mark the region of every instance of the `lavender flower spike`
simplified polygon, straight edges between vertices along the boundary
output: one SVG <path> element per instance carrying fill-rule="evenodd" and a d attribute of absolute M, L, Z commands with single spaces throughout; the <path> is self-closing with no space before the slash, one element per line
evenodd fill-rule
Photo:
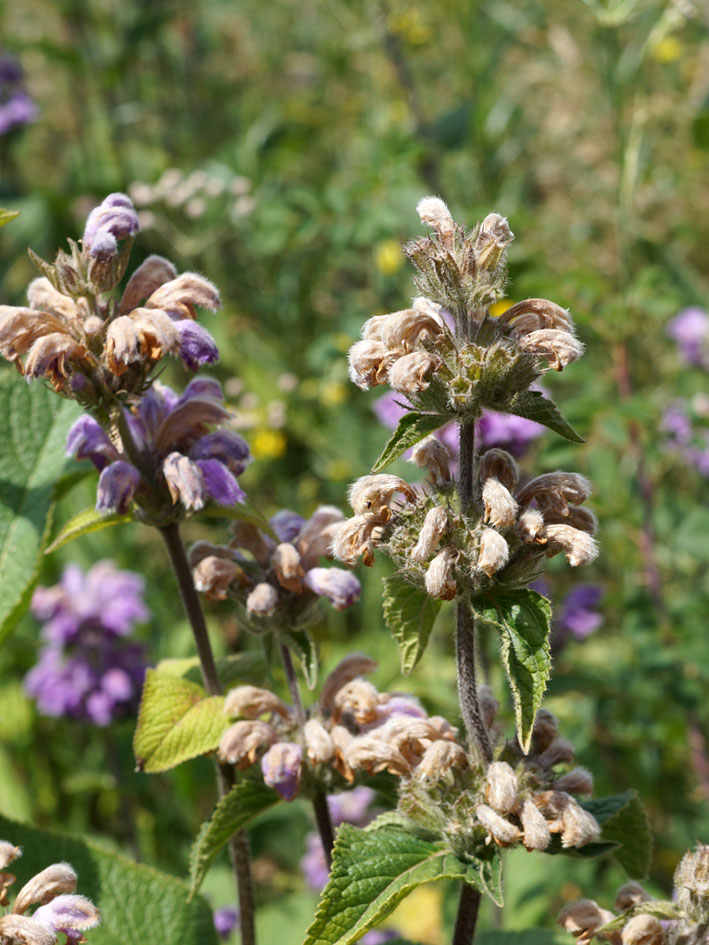
<path fill-rule="evenodd" d="M 274 744 L 262 758 L 261 765 L 265 783 L 269 786 L 274 788 L 287 801 L 293 800 L 297 793 L 300 779 L 302 760 L 302 749 L 300 745 L 294 743 L 285 742 Z"/>
<path fill-rule="evenodd" d="M 140 474 L 137 469 L 128 463 L 118 459 L 101 471 L 97 492 L 96 510 L 105 513 L 123 513 L 127 512 L 129 504 L 140 482 Z"/>
<path fill-rule="evenodd" d="M 304 582 L 314 593 L 328 598 L 336 610 L 343 610 L 351 606 L 358 600 L 361 589 L 359 582 L 355 576 L 350 572 L 337 568 L 312 568 L 306 574 Z"/>

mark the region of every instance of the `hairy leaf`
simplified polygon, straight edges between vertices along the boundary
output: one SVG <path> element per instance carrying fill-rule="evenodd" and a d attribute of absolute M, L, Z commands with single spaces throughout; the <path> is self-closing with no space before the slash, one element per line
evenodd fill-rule
<path fill-rule="evenodd" d="M 551 607 L 548 601 L 535 591 L 523 590 L 501 594 L 472 602 L 476 615 L 482 623 L 493 627 L 500 635 L 500 651 L 513 696 L 518 736 L 524 752 L 529 750 L 534 721 L 542 700 L 551 669 L 551 657 L 549 639 L 551 615 Z"/>
<path fill-rule="evenodd" d="M 24 855 L 13 863 L 12 870 L 18 877 L 13 889 L 18 889 L 31 877 L 53 863 L 65 861 L 70 863 L 78 873 L 78 892 L 90 898 L 101 911 L 101 925 L 87 933 L 93 945 L 217 945 L 218 941 L 214 928 L 211 908 L 202 897 L 187 903 L 188 886 L 183 881 L 143 865 L 136 864 L 126 857 L 109 851 L 93 842 L 16 823 L 0 816 L 0 837 L 22 847 Z"/>
<path fill-rule="evenodd" d="M 570 441 L 580 443 L 585 442 L 584 438 L 568 423 L 559 410 L 555 403 L 536 390 L 527 390 L 519 393 L 509 402 L 506 408 L 506 412 L 540 423 Z"/>
<path fill-rule="evenodd" d="M 78 411 L 77 405 L 58 397 L 41 383 L 27 384 L 13 371 L 6 369 L 0 372 L 0 413 L 4 422 L 4 434 L 0 460 L 0 643 L 10 631 L 29 605 L 33 588 L 38 576 L 43 548 L 47 541 L 54 483 L 59 478 L 65 463 L 64 453 L 66 434 Z"/>
<path fill-rule="evenodd" d="M 613 855 L 630 877 L 634 879 L 640 879 L 646 876 L 650 865 L 652 849 L 652 841 L 646 814 L 635 790 L 630 790 L 618 795 L 584 801 L 582 806 L 591 812 L 602 826 L 601 839 L 619 844 Z"/>
<path fill-rule="evenodd" d="M 423 414 L 411 411 L 401 418 L 396 429 L 386 444 L 381 454 L 372 468 L 372 473 L 379 473 L 410 448 L 426 436 L 439 428 L 449 421 L 451 417 L 438 414 Z"/>
<path fill-rule="evenodd" d="M 3 208 L 0 208 L 0 228 L 6 225 L 19 216 L 20 211 L 11 210 Z"/>
<path fill-rule="evenodd" d="M 132 516 L 127 514 L 110 513 L 108 514 L 97 511 L 93 508 L 88 508 L 72 517 L 62 528 L 46 550 L 44 554 L 49 554 L 79 537 L 110 527 L 132 521 Z"/>
<path fill-rule="evenodd" d="M 278 793 L 257 780 L 247 779 L 236 784 L 227 795 L 219 801 L 210 817 L 202 826 L 190 853 L 190 899 L 196 895 L 207 871 L 217 855 L 235 833 L 245 827 L 256 815 L 278 803 L 282 800 Z"/>
<path fill-rule="evenodd" d="M 431 597 L 425 592 L 414 587 L 398 575 L 383 579 L 383 607 L 384 619 L 399 647 L 402 675 L 408 675 L 417 664 L 426 648 L 434 622 L 441 606 L 441 601 Z"/>
<path fill-rule="evenodd" d="M 203 687 L 179 677 L 149 669 L 146 676 L 134 739 L 134 751 L 138 767 L 149 774 L 169 769 L 189 759 L 216 749 L 222 734 L 230 724 L 223 712 L 223 696 L 207 696 Z"/>
<path fill-rule="evenodd" d="M 479 866 L 464 864 L 448 850 L 393 826 L 369 832 L 344 824 L 338 830 L 329 882 L 322 895 L 315 918 L 308 931 L 305 945 L 350 945 L 389 915 L 400 901 L 421 884 L 443 879 L 464 880 L 483 892 Z"/>

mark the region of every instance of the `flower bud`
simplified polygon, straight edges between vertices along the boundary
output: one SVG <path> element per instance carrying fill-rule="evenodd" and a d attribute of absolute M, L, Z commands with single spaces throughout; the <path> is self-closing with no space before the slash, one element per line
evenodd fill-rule
<path fill-rule="evenodd" d="M 484 481 L 482 492 L 482 497 L 484 504 L 484 522 L 496 528 L 510 528 L 515 522 L 518 508 L 517 503 L 506 487 L 497 478 L 489 478 Z"/>
<path fill-rule="evenodd" d="M 231 525 L 233 540 L 229 543 L 231 547 L 248 551 L 262 568 L 267 568 L 270 558 L 275 548 L 275 544 L 271 538 L 265 535 L 253 524 L 243 521 L 234 521 Z"/>
<path fill-rule="evenodd" d="M 361 589 L 360 583 L 355 576 L 344 570 L 330 567 L 332 568 L 312 568 L 306 573 L 304 583 L 312 591 L 318 595 L 327 598 L 335 609 L 341 611 L 351 606 L 358 600 Z"/>
<path fill-rule="evenodd" d="M 436 740 L 426 748 L 421 759 L 415 770 L 415 777 L 420 780 L 438 780 L 446 776 L 451 770 L 467 768 L 468 762 L 464 747 L 454 742 L 443 740 Z"/>
<path fill-rule="evenodd" d="M 18 893 L 13 906 L 13 912 L 17 914 L 23 914 L 30 905 L 47 903 L 61 893 L 75 892 L 77 882 L 77 875 L 74 869 L 67 863 L 57 863 L 46 868 L 29 880 Z"/>
<path fill-rule="evenodd" d="M 188 319 L 195 320 L 197 307 L 215 311 L 220 307 L 221 302 L 218 290 L 208 279 L 195 273 L 187 272 L 163 284 L 152 293 L 146 302 L 146 307 L 164 310 L 177 320 Z"/>
<path fill-rule="evenodd" d="M 590 481 L 580 474 L 560 471 L 543 474 L 532 479 L 518 492 L 517 497 L 520 506 L 525 506 L 534 500 L 539 508 L 543 512 L 550 509 L 566 517 L 569 511 L 569 503 L 580 505 L 591 496 L 592 489 Z"/>
<path fill-rule="evenodd" d="M 304 572 L 300 562 L 300 556 L 294 546 L 289 543 L 282 543 L 277 546 L 271 557 L 271 564 L 279 583 L 282 587 L 295 593 L 301 593 L 303 589 L 302 580 Z"/>
<path fill-rule="evenodd" d="M 66 320 L 70 321 L 79 317 L 79 308 L 76 301 L 62 294 L 44 277 L 38 277 L 28 284 L 27 297 L 30 308 L 36 311 L 51 313 L 62 317 Z"/>
<path fill-rule="evenodd" d="M 307 522 L 303 517 L 288 509 L 283 509 L 273 515 L 269 521 L 270 526 L 280 542 L 289 542 L 294 544 L 299 534 Z M 340 520 L 344 517 L 340 514 Z"/>
<path fill-rule="evenodd" d="M 569 364 L 580 358 L 583 353 L 584 346 L 574 335 L 567 331 L 552 329 L 540 329 L 520 336 L 517 340 L 517 344 L 522 351 L 543 356 L 548 359 L 550 368 L 560 371 Z"/>
<path fill-rule="evenodd" d="M 302 749 L 300 745 L 293 743 L 277 743 L 268 750 L 261 760 L 261 767 L 265 782 L 268 786 L 272 787 L 287 801 L 293 800 L 297 793 L 299 784 L 302 766 Z"/>
<path fill-rule="evenodd" d="M 274 713 L 285 719 L 290 718 L 289 707 L 273 693 L 265 689 L 250 685 L 242 685 L 229 690 L 224 701 L 224 713 L 231 717 L 240 717 L 248 719 L 256 719 L 260 716 L 267 713 Z"/>
<path fill-rule="evenodd" d="M 402 393 L 413 393 L 426 390 L 430 383 L 430 375 L 440 367 L 443 362 L 439 356 L 424 350 L 416 350 L 397 359 L 388 371 L 388 381 L 391 387 Z"/>
<path fill-rule="evenodd" d="M 205 486 L 200 467 L 187 457 L 174 450 L 163 459 L 162 471 L 174 505 L 179 499 L 184 507 L 189 510 L 198 510 L 204 507 L 207 496 Z"/>
<path fill-rule="evenodd" d="M 709 845 L 697 844 L 696 849 L 685 854 L 678 865 L 674 877 L 674 887 L 678 905 L 681 911 L 693 922 L 709 922 Z"/>
<path fill-rule="evenodd" d="M 664 939 L 664 932 L 662 924 L 656 917 L 649 915 L 637 915 L 630 919 L 622 930 L 621 935 L 623 945 L 663 945 Z"/>
<path fill-rule="evenodd" d="M 579 940 L 580 945 L 590 942 L 596 929 L 610 921 L 614 916 L 606 911 L 601 909 L 595 901 L 587 899 L 583 899 L 566 906 L 560 913 L 557 923 Z"/>
<path fill-rule="evenodd" d="M 305 724 L 303 733 L 306 749 L 308 759 L 314 764 L 323 764 L 328 762 L 333 758 L 335 750 L 332 739 L 320 721 L 316 719 L 310 719 Z"/>
<path fill-rule="evenodd" d="M 247 598 L 246 604 L 249 614 L 260 617 L 264 617 L 271 616 L 276 610 L 278 603 L 278 592 L 273 586 L 265 582 L 261 582 L 251 591 Z"/>
<path fill-rule="evenodd" d="M 518 781 L 513 769 L 505 762 L 494 762 L 489 765 L 486 775 L 486 799 L 489 805 L 499 814 L 509 814 L 517 808 L 519 802 L 518 793 Z"/>
<path fill-rule="evenodd" d="M 240 769 L 246 768 L 255 763 L 259 748 L 272 745 L 278 740 L 278 735 L 271 725 L 259 720 L 237 721 L 224 733 L 220 740 L 217 751 L 220 762 L 234 764 Z"/>
<path fill-rule="evenodd" d="M 600 826 L 592 814 L 582 808 L 573 798 L 569 797 L 568 802 L 562 813 L 561 819 L 563 828 L 561 832 L 562 847 L 566 848 L 575 847 L 581 847 L 595 840 L 600 836 L 601 830 Z"/>
<path fill-rule="evenodd" d="M 373 735 L 356 736 L 349 742 L 343 752 L 343 760 L 347 766 L 354 770 L 361 769 L 371 774 L 386 770 L 395 775 L 402 777 L 409 777 L 411 773 L 411 768 L 409 763 L 403 755 L 396 747 L 381 740 Z"/>
<path fill-rule="evenodd" d="M 318 507 L 311 517 L 303 524 L 297 536 L 296 546 L 300 554 L 303 565 L 306 569 L 315 565 L 320 557 L 325 556 L 331 557 L 331 543 L 338 526 L 345 521 L 345 517 L 341 510 L 333 506 L 324 505 Z"/>
<path fill-rule="evenodd" d="M 454 220 L 445 202 L 440 197 L 428 196 L 420 200 L 416 209 L 422 223 L 434 230 L 443 244 L 449 249 L 453 247 L 455 228 Z"/>
<path fill-rule="evenodd" d="M 243 570 L 233 561 L 213 555 L 208 555 L 201 559 L 193 572 L 193 577 L 196 589 L 204 594 L 208 599 L 219 600 L 226 599 L 229 586 L 235 580 L 245 577 Z"/>
<path fill-rule="evenodd" d="M 396 353 L 400 356 L 412 351 L 419 339 L 424 338 L 436 339 L 442 334 L 443 329 L 439 318 L 436 313 L 431 313 L 426 306 L 420 305 L 385 316 L 377 322 L 376 329 L 377 338 L 389 353 Z"/>
<path fill-rule="evenodd" d="M 590 772 L 586 769 L 582 767 L 577 767 L 554 782 L 553 789 L 571 794 L 579 794 L 590 795 L 593 791 L 593 778 Z"/>
<path fill-rule="evenodd" d="M 430 434 L 413 447 L 410 459 L 418 468 L 426 468 L 434 485 L 440 486 L 451 482 L 450 466 L 450 453 L 446 446 L 434 436 Z"/>
<path fill-rule="evenodd" d="M 356 515 L 370 514 L 377 517 L 388 510 L 395 494 L 400 493 L 410 502 L 414 502 L 416 494 L 412 487 L 401 478 L 390 474 L 380 474 L 361 477 L 349 487 L 348 496 L 350 504 Z"/>
<path fill-rule="evenodd" d="M 144 361 L 154 362 L 160 360 L 167 354 L 178 354 L 181 346 L 181 335 L 176 325 L 165 311 L 140 308 L 132 311 L 129 316 L 120 316 L 110 323 L 107 331 L 104 355 L 109 371 L 118 376 L 124 374 L 132 363 Z"/>
<path fill-rule="evenodd" d="M 498 268 L 506 248 L 515 239 L 506 218 L 496 213 L 489 213 L 481 223 L 475 243 L 475 255 L 478 266 L 482 269 L 492 271 Z"/>
<path fill-rule="evenodd" d="M 56 391 L 62 391 L 69 376 L 69 365 L 72 361 L 81 362 L 88 354 L 87 349 L 65 333 L 57 333 L 47 334 L 39 338 L 33 343 L 24 366 L 24 375 L 28 381 L 44 375 L 48 378 Z M 20 361 L 15 361 L 18 366 Z"/>
<path fill-rule="evenodd" d="M 597 542 L 585 531 L 562 524 L 552 524 L 545 527 L 545 534 L 549 543 L 547 554 L 552 555 L 559 551 L 563 551 L 569 564 L 573 567 L 589 563 L 597 557 L 599 550 Z"/>
<path fill-rule="evenodd" d="M 519 841 L 521 834 L 518 828 L 502 817 L 490 807 L 484 804 L 476 806 L 475 815 L 480 822 L 488 831 L 492 837 L 499 846 L 510 846 L 515 844 Z"/>
<path fill-rule="evenodd" d="M 481 535 L 478 561 L 475 567 L 475 572 L 483 572 L 490 578 L 498 571 L 505 566 L 509 558 L 509 549 L 506 539 L 498 532 L 491 528 L 484 528 Z"/>
<path fill-rule="evenodd" d="M 490 686 L 484 684 L 479 686 L 478 693 L 478 699 L 484 724 L 487 730 L 490 731 L 497 713 L 500 707 L 500 703 L 495 697 L 493 690 Z"/>
<path fill-rule="evenodd" d="M 551 834 L 546 820 L 542 814 L 531 799 L 527 798 L 524 802 L 520 816 L 523 829 L 523 842 L 527 850 L 546 850 L 551 841 Z"/>
<path fill-rule="evenodd" d="M 413 561 L 424 563 L 429 559 L 439 544 L 447 526 L 448 517 L 445 509 L 441 506 L 436 506 L 427 511 L 418 539 L 411 552 L 411 557 Z"/>
<path fill-rule="evenodd" d="M 343 659 L 326 678 L 322 686 L 319 702 L 322 708 L 327 711 L 332 708 L 336 694 L 351 681 L 360 676 L 370 674 L 376 670 L 378 663 L 362 653 L 352 653 Z"/>
<path fill-rule="evenodd" d="M 207 364 L 215 364 L 219 359 L 220 355 L 219 350 L 213 337 L 203 326 L 188 319 L 183 319 L 175 323 L 179 338 L 178 355 L 187 369 L 196 372 L 201 367 Z"/>
<path fill-rule="evenodd" d="M 445 546 L 433 559 L 429 565 L 425 577 L 425 585 L 427 593 L 432 596 L 445 600 L 451 600 L 456 596 L 457 588 L 455 573 L 455 563 L 457 559 L 457 553 L 451 546 Z"/>
<path fill-rule="evenodd" d="M 118 460 L 111 463 L 103 469 L 100 475 L 97 491 L 96 510 L 105 513 L 116 513 L 123 514 L 128 511 L 129 504 L 140 483 L 140 474 L 135 467 L 124 461 Z"/>
<path fill-rule="evenodd" d="M 546 544 L 547 540 L 545 533 L 545 521 L 541 512 L 537 509 L 526 508 L 520 515 L 518 526 L 518 530 L 521 536 L 526 543 Z"/>
<path fill-rule="evenodd" d="M 574 506 L 570 506 L 566 515 L 562 515 L 552 510 L 544 512 L 544 520 L 546 524 L 564 524 L 583 531 L 587 532 L 592 535 L 597 531 L 598 523 L 595 515 L 589 508 Z"/>
<path fill-rule="evenodd" d="M 625 912 L 642 903 L 652 899 L 639 883 L 635 882 L 631 882 L 622 886 L 618 891 L 615 902 L 615 909 L 620 912 Z"/>

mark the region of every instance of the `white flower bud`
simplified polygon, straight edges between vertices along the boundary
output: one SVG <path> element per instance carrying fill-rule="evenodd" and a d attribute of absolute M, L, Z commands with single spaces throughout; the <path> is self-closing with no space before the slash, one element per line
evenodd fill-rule
<path fill-rule="evenodd" d="M 415 770 L 415 777 L 420 780 L 437 780 L 443 777 L 453 769 L 461 769 L 467 767 L 468 762 L 466 752 L 462 746 L 454 742 L 443 740 L 436 740 L 426 748 L 420 761 Z"/>
<path fill-rule="evenodd" d="M 509 846 L 518 842 L 521 836 L 519 829 L 508 821 L 503 818 L 490 807 L 483 804 L 477 806 L 475 812 L 476 816 L 480 822 L 488 831 L 495 841 L 500 846 Z"/>
<path fill-rule="evenodd" d="M 478 266 L 483 269 L 495 270 L 499 264 L 505 249 L 515 239 L 506 218 L 496 213 L 489 213 L 481 223 L 475 245 L 475 253 Z"/>
<path fill-rule="evenodd" d="M 380 340 L 366 339 L 356 343 L 351 347 L 348 355 L 349 365 L 349 375 L 352 382 L 362 389 L 366 390 L 385 382 L 389 369 L 399 355 L 395 352 L 389 351 Z"/>
<path fill-rule="evenodd" d="M 495 573 L 505 566 L 509 558 L 509 548 L 506 540 L 500 533 L 491 528 L 485 528 L 482 532 L 478 560 L 474 571 L 485 573 L 488 577 L 492 577 Z"/>
<path fill-rule="evenodd" d="M 454 569 L 457 554 L 452 547 L 448 546 L 442 549 L 430 563 L 425 576 L 425 585 L 427 593 L 434 597 L 446 600 L 451 600 L 456 596 L 457 586 Z"/>
<path fill-rule="evenodd" d="M 278 741 L 278 735 L 272 726 L 260 720 L 237 721 L 221 737 L 217 751 L 220 762 L 235 764 L 240 770 L 248 767 L 256 762 L 259 749 L 274 744 Z"/>
<path fill-rule="evenodd" d="M 381 342 L 387 352 L 402 355 L 413 350 L 416 344 L 422 336 L 429 339 L 437 339 L 443 331 L 440 319 L 427 311 L 422 305 L 385 316 L 376 325 L 377 340 Z"/>
<path fill-rule="evenodd" d="M 664 939 L 664 931 L 660 920 L 650 915 L 637 915 L 630 919 L 622 930 L 621 936 L 623 945 L 663 945 Z"/>
<path fill-rule="evenodd" d="M 447 526 L 448 517 L 445 509 L 441 506 L 434 506 L 426 515 L 418 539 L 411 552 L 412 560 L 421 563 L 426 562 L 438 546 Z"/>
<path fill-rule="evenodd" d="M 600 836 L 601 830 L 600 826 L 592 814 L 582 808 L 573 798 L 569 797 L 568 802 L 561 815 L 562 824 L 563 828 L 561 832 L 562 847 L 566 848 L 575 847 L 581 847 L 595 840 Z"/>
<path fill-rule="evenodd" d="M 520 301 L 505 311 L 500 317 L 500 324 L 509 328 L 510 333 L 515 337 L 536 330 L 544 328 L 554 328 L 571 332 L 573 328 L 573 322 L 569 312 L 553 302 L 543 299 L 534 298 Z"/>
<path fill-rule="evenodd" d="M 262 617 L 271 616 L 275 611 L 278 604 L 278 593 L 275 587 L 267 583 L 263 582 L 258 584 L 249 594 L 246 601 L 247 611 L 254 616 Z"/>
<path fill-rule="evenodd" d="M 235 562 L 212 555 L 209 555 L 201 559 L 193 572 L 193 577 L 196 589 L 201 592 L 209 599 L 222 600 L 226 599 L 228 587 L 235 580 L 240 577 L 244 577 L 244 572 Z"/>
<path fill-rule="evenodd" d="M 452 248 L 455 231 L 455 223 L 448 207 L 440 197 L 428 196 L 420 200 L 416 209 L 422 223 L 434 230 L 446 247 Z"/>
<path fill-rule="evenodd" d="M 425 350 L 416 350 L 396 360 L 388 371 L 388 382 L 394 389 L 403 393 L 413 393 L 425 390 L 429 387 L 431 374 L 441 366 L 442 362 L 441 358 L 434 354 Z"/>
<path fill-rule="evenodd" d="M 285 542 L 278 545 L 271 556 L 271 565 L 281 586 L 295 593 L 301 593 L 303 588 L 302 581 L 304 571 L 301 565 L 300 556 L 297 550 L 292 544 Z"/>
<path fill-rule="evenodd" d="M 559 550 L 563 551 L 569 564 L 573 567 L 589 563 L 595 559 L 599 552 L 598 545 L 594 538 L 585 531 L 562 524 L 552 524 L 546 526 L 545 533 L 549 543 L 549 548 L 547 553 L 552 555 Z"/>
<path fill-rule="evenodd" d="M 518 780 L 512 768 L 505 762 L 494 762 L 489 765 L 486 776 L 487 785 L 486 792 L 486 799 L 489 805 L 500 814 L 507 814 L 512 812 L 517 808 L 519 800 L 518 795 Z"/>
<path fill-rule="evenodd" d="M 547 821 L 531 799 L 527 798 L 524 802 L 520 817 L 523 829 L 523 844 L 529 850 L 545 850 L 551 842 L 551 835 Z"/>
<path fill-rule="evenodd" d="M 52 931 L 33 919 L 22 915 L 10 914 L 0 917 L 0 941 L 4 942 L 19 943 L 23 945 L 56 945 L 57 935 Z"/>
<path fill-rule="evenodd" d="M 374 548 L 382 533 L 382 525 L 375 515 L 359 515 L 333 526 L 333 533 L 331 549 L 332 555 L 337 559 L 351 566 L 355 565 L 361 556 L 364 566 L 371 566 L 374 562 Z"/>
<path fill-rule="evenodd" d="M 545 533 L 545 522 L 542 513 L 537 509 L 528 509 L 524 510 L 520 516 L 518 526 L 518 530 L 521 536 L 526 543 L 546 544 L 547 540 Z"/>
<path fill-rule="evenodd" d="M 496 528 L 510 528 L 515 522 L 518 508 L 517 503 L 507 488 L 496 478 L 489 478 L 484 481 L 482 492 L 485 512 L 483 521 Z"/>
<path fill-rule="evenodd" d="M 334 705 L 337 719 L 350 717 L 354 719 L 360 726 L 376 720 L 379 701 L 379 693 L 373 684 L 365 680 L 357 678 L 349 682 L 338 690 L 334 698 Z"/>
<path fill-rule="evenodd" d="M 411 486 L 398 476 L 387 474 L 361 476 L 350 487 L 348 493 L 348 499 L 356 515 L 366 515 L 379 516 L 385 513 L 383 520 L 387 521 L 389 517 L 389 508 L 395 494 L 402 494 L 407 501 L 411 502 L 415 500 L 416 493 Z"/>
<path fill-rule="evenodd" d="M 343 751 L 343 760 L 351 769 L 362 769 L 371 774 L 386 770 L 393 774 L 403 777 L 408 777 L 411 773 L 411 767 L 401 752 L 394 746 L 386 743 L 372 735 L 365 735 L 352 738 Z"/>
<path fill-rule="evenodd" d="M 413 447 L 409 461 L 414 463 L 419 468 L 426 468 L 430 475 L 432 482 L 438 486 L 451 482 L 450 465 L 450 453 L 446 446 L 433 435 L 426 437 Z"/>
<path fill-rule="evenodd" d="M 316 719 L 310 719 L 305 724 L 303 731 L 305 745 L 308 758 L 314 764 L 323 764 L 328 762 L 334 757 L 335 749 L 332 739 L 320 721 Z"/>

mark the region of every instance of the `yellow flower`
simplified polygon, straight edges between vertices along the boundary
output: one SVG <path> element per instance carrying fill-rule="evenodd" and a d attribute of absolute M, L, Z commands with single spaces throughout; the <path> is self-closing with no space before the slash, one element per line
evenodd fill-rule
<path fill-rule="evenodd" d="M 341 403 L 346 399 L 347 393 L 347 389 L 345 385 L 339 382 L 327 382 L 322 385 L 320 393 L 321 401 L 324 406 L 335 406 Z"/>
<path fill-rule="evenodd" d="M 386 275 L 392 275 L 400 268 L 404 261 L 403 254 L 399 245 L 395 240 L 385 240 L 378 243 L 375 248 L 375 263 L 380 272 Z"/>
<path fill-rule="evenodd" d="M 515 303 L 509 299 L 503 299 L 489 306 L 489 314 L 493 317 L 499 317 Z"/>
<path fill-rule="evenodd" d="M 257 431 L 251 439 L 251 452 L 254 458 L 259 459 L 274 459 L 283 455 L 286 449 L 286 437 L 281 431 L 262 428 Z"/>
<path fill-rule="evenodd" d="M 406 898 L 387 921 L 386 925 L 397 930 L 405 938 L 422 943 L 422 945 L 441 945 L 443 938 L 441 915 L 442 891 L 437 885 L 425 885 L 415 889 L 413 893 Z"/>
<path fill-rule="evenodd" d="M 654 47 L 651 52 L 652 57 L 657 61 L 661 63 L 669 63 L 678 60 L 681 56 L 683 52 L 683 47 L 681 42 L 677 36 L 669 35 L 660 40 Z"/>

